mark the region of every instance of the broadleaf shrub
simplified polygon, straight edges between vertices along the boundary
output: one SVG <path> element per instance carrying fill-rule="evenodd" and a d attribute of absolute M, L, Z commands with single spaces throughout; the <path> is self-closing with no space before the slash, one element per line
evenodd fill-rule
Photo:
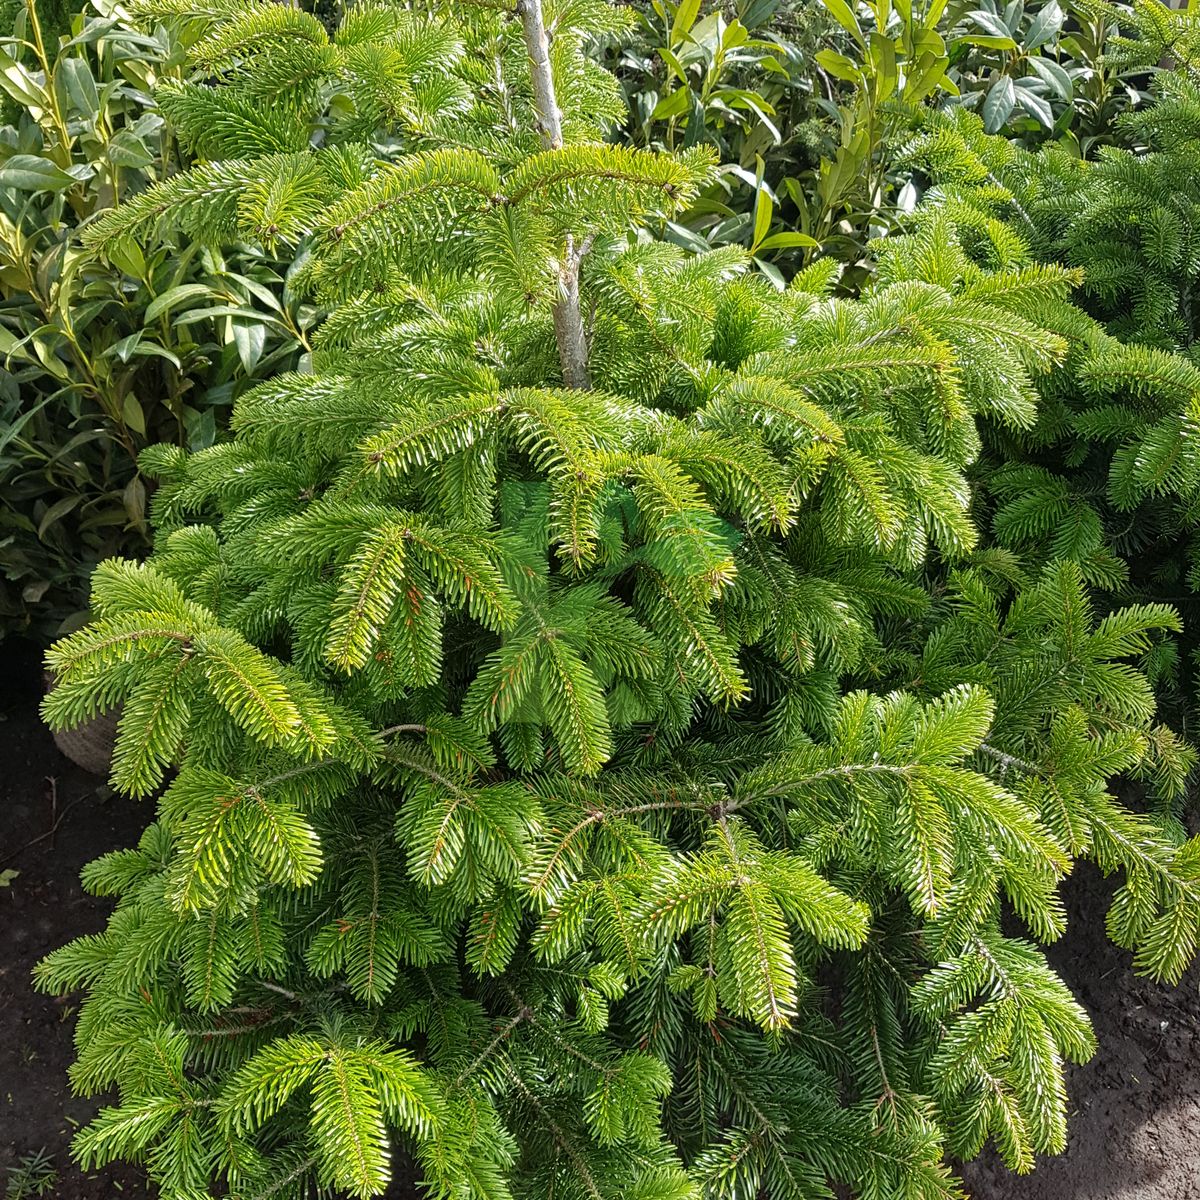
<path fill-rule="evenodd" d="M 46 2 L 33 7 L 24 1 L 0 10 L 0 90 L 7 99 L 0 140 L 0 632 L 23 632 L 48 641 L 62 621 L 85 608 L 89 575 L 99 561 L 114 554 L 144 554 L 150 543 L 146 482 L 136 469 L 136 456 L 146 445 L 166 439 L 197 450 L 223 436 L 232 398 L 249 380 L 298 363 L 314 313 L 301 307 L 286 285 L 287 265 L 263 250 L 198 244 L 180 248 L 148 242 L 105 258 L 81 245 L 81 229 L 98 214 L 187 162 L 148 92 L 179 74 L 186 37 L 136 30 L 106 3 L 76 13 Z"/>

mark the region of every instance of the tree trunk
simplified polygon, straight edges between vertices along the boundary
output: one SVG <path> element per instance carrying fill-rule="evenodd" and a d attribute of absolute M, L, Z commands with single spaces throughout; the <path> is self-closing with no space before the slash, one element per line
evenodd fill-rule
<path fill-rule="evenodd" d="M 582 254 L 573 237 L 568 234 L 559 271 L 559 297 L 553 307 L 553 320 L 564 382 L 571 388 L 590 388 L 587 343 L 580 304 L 579 277 Z M 563 146 L 561 112 L 558 107 L 541 0 L 521 0 L 518 7 L 530 62 L 535 103 L 538 114 L 538 131 L 547 149 L 557 149 Z"/>

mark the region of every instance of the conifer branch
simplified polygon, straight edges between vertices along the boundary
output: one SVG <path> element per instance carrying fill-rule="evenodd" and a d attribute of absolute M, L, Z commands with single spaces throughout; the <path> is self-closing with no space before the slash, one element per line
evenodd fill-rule
<path fill-rule="evenodd" d="M 990 757 L 1000 764 L 1002 773 L 1010 768 L 1015 768 L 1027 774 L 1036 775 L 1039 769 L 1033 764 L 1019 757 L 1007 753 L 983 741 L 978 748 L 980 752 Z"/>
<path fill-rule="evenodd" d="M 1065 1142 L 1064 1064 L 1093 1052 L 1087 1019 L 1037 947 L 1064 932 L 1060 882 L 1081 854 L 1121 876 L 1107 925 L 1139 969 L 1177 980 L 1200 936 L 1200 842 L 1121 802 L 1112 778 L 1134 772 L 1165 806 L 1184 798 L 1198 755 L 1155 717 L 1183 618 L 1160 602 L 1095 612 L 1125 587 L 1114 546 L 1164 516 L 1173 539 L 1200 491 L 1198 368 L 1160 344 L 1126 345 L 1069 304 L 1076 273 L 1032 260 L 1013 210 L 972 164 L 969 111 L 938 117 L 937 170 L 966 170 L 871 249 L 878 265 L 856 298 L 832 295 L 833 260 L 808 267 L 783 294 L 763 285 L 737 245 L 696 255 L 645 234 L 646 219 L 688 203 L 713 163 L 708 151 L 653 152 L 603 143 L 621 88 L 586 52 L 591 39 L 618 35 L 628 8 L 605 1 L 482 0 L 466 21 L 453 5 L 351 4 L 334 27 L 263 0 L 127 0 L 140 15 L 195 24 L 205 63 L 159 93 L 165 118 L 204 163 L 131 198 L 93 227 L 96 246 L 170 227 L 208 243 L 309 241 L 295 283 L 328 309 L 309 371 L 279 374 L 237 398 L 232 440 L 201 450 L 151 448 L 139 465 L 158 481 L 153 559 L 96 569 L 90 624 L 57 645 L 45 715 L 60 728 L 121 707 L 114 786 L 147 793 L 178 767 L 141 842 L 87 866 L 85 887 L 116 902 L 106 930 L 58 950 L 36 968 L 39 987 L 83 992 L 74 1082 L 121 1098 L 79 1136 L 81 1158 L 143 1160 L 163 1195 L 384 1194 L 398 1137 L 436 1196 L 684 1197 L 953 1194 L 945 1153 L 970 1159 L 989 1137 L 1021 1169 Z M 1036 173 L 987 160 L 1037 227 L 1079 197 L 1038 198 Z M 1043 434 L 1113 459 L 1111 478 L 1056 474 Z M 1143 165 L 1124 153 L 1060 170 L 1131 180 Z M 1168 215 L 1153 230 L 1163 262 L 1188 252 Z M 579 262 L 587 254 L 587 325 L 579 321 Z M 1030 941 L 1000 933 L 1000 913 L 1027 926 Z M 1031 453 L 996 472 L 997 445 Z M 821 978 L 835 979 L 837 1004 L 815 1000 Z M 1095 296 L 1125 284 L 1088 271 Z"/>
<path fill-rule="evenodd" d="M 457 1074 L 453 1081 L 454 1086 L 461 1086 L 484 1064 L 509 1037 L 518 1026 L 532 1017 L 532 1010 L 523 1006 L 518 1012 L 499 1028 L 493 1037 L 480 1053 Z"/>
<path fill-rule="evenodd" d="M 557 1122 L 512 1066 L 506 1066 L 507 1076 L 529 1106 L 548 1128 L 557 1146 L 570 1162 L 591 1200 L 605 1200 L 603 1195 L 581 1151 Z"/>

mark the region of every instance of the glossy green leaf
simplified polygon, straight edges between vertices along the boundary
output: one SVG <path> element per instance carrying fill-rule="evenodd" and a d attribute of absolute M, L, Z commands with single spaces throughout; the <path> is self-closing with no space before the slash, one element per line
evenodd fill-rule
<path fill-rule="evenodd" d="M 55 82 L 61 83 L 67 97 L 78 113 L 91 123 L 95 121 L 101 103 L 94 76 L 86 60 L 81 57 L 66 55 L 60 57 L 55 67 Z"/>
<path fill-rule="evenodd" d="M 671 38 L 672 46 L 677 45 L 685 39 L 694 25 L 701 6 L 701 0 L 680 0 L 671 26 Z"/>
<path fill-rule="evenodd" d="M 860 26 L 852 8 L 845 0 L 820 0 L 824 7 L 843 29 L 851 35 L 859 45 L 865 47 L 866 43 Z"/>
<path fill-rule="evenodd" d="M 1052 128 L 1054 124 L 1054 115 L 1050 105 L 1046 99 L 1028 88 L 1016 87 L 1015 92 L 1016 105 L 1027 113 L 1048 129 Z"/>
<path fill-rule="evenodd" d="M 85 181 L 91 173 L 90 168 L 68 172 L 49 159 L 39 156 L 27 154 L 16 154 L 0 162 L 0 187 L 32 192 L 45 191 L 61 191 Z"/>
<path fill-rule="evenodd" d="M 1026 47 L 1031 50 L 1041 47 L 1054 39 L 1063 27 L 1064 15 L 1056 0 L 1051 0 L 1037 12 L 1031 22 L 1023 40 Z"/>
<path fill-rule="evenodd" d="M 688 112 L 691 104 L 691 93 L 687 87 L 680 87 L 660 99 L 651 113 L 651 120 L 659 120 L 682 116 Z"/>
<path fill-rule="evenodd" d="M 983 10 L 975 10 L 969 16 L 985 34 L 994 38 L 1012 40 L 1012 32 L 1000 17 L 993 13 Z"/>
<path fill-rule="evenodd" d="M 751 244 L 751 254 L 755 253 L 769 230 L 772 218 L 774 205 L 770 192 L 762 183 L 762 174 L 764 166 L 760 158 L 755 201 L 753 226 Z"/>
<path fill-rule="evenodd" d="M 122 410 L 122 416 L 125 424 L 132 430 L 140 435 L 144 436 L 146 432 L 146 422 L 144 410 L 138 399 L 131 393 L 124 398 Z"/>
<path fill-rule="evenodd" d="M 128 131 L 121 131 L 110 140 L 107 149 L 108 160 L 115 166 L 136 169 L 153 165 L 155 156 L 140 139 Z"/>
<path fill-rule="evenodd" d="M 1007 35 L 998 36 L 987 34 L 969 34 L 957 39 L 955 44 L 970 45 L 989 49 L 1012 50 L 1016 49 L 1017 44 L 1011 36 Z"/>
<path fill-rule="evenodd" d="M 1061 100 L 1070 101 L 1073 94 L 1072 80 L 1066 69 L 1052 59 L 1042 56 L 1031 56 L 1027 61 L 1029 67 L 1041 80 L 1047 84 Z"/>
<path fill-rule="evenodd" d="M 787 231 L 769 235 L 757 244 L 758 252 L 773 250 L 805 248 L 815 248 L 820 245 L 815 239 L 803 233 L 791 231 Z"/>
<path fill-rule="evenodd" d="M 69 495 L 60 498 L 48 508 L 38 524 L 37 537 L 42 540 L 54 524 L 69 513 L 82 502 L 83 497 L 79 495 Z"/>
<path fill-rule="evenodd" d="M 219 296 L 209 285 L 197 283 L 185 283 L 171 288 L 155 298 L 146 308 L 143 319 L 148 324 L 157 320 L 159 316 L 190 300 L 202 297 L 213 298 Z"/>
<path fill-rule="evenodd" d="M 818 51 L 815 57 L 818 64 L 831 75 L 846 82 L 859 83 L 862 77 L 861 69 L 857 63 L 846 55 L 828 48 L 824 48 Z"/>
<path fill-rule="evenodd" d="M 4 50 L 0 50 L 0 86 L 16 103 L 29 107 L 49 107 L 49 99 L 44 89 L 21 63 Z"/>
<path fill-rule="evenodd" d="M 1011 115 L 1016 102 L 1015 89 L 1012 79 L 1006 75 L 1001 75 L 994 82 L 985 96 L 981 109 L 985 130 L 989 133 L 997 133 L 1005 124 Z"/>

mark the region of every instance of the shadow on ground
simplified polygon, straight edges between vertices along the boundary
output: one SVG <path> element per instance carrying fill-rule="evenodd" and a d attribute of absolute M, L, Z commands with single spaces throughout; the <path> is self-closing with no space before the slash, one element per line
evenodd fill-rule
<path fill-rule="evenodd" d="M 1082 864 L 1064 888 L 1070 919 L 1067 936 L 1050 950 L 1051 961 L 1093 1019 L 1100 1050 L 1090 1064 L 1072 1069 L 1068 1081 L 1071 1114 L 1067 1153 L 1040 1161 L 1034 1174 L 1014 1177 L 991 1153 L 964 1171 L 972 1200 L 1200 1200 L 1200 967 L 1194 965 L 1177 987 L 1164 987 L 1132 974 L 1129 954 L 1108 942 L 1102 924 L 1114 888 L 1091 867 Z"/>

